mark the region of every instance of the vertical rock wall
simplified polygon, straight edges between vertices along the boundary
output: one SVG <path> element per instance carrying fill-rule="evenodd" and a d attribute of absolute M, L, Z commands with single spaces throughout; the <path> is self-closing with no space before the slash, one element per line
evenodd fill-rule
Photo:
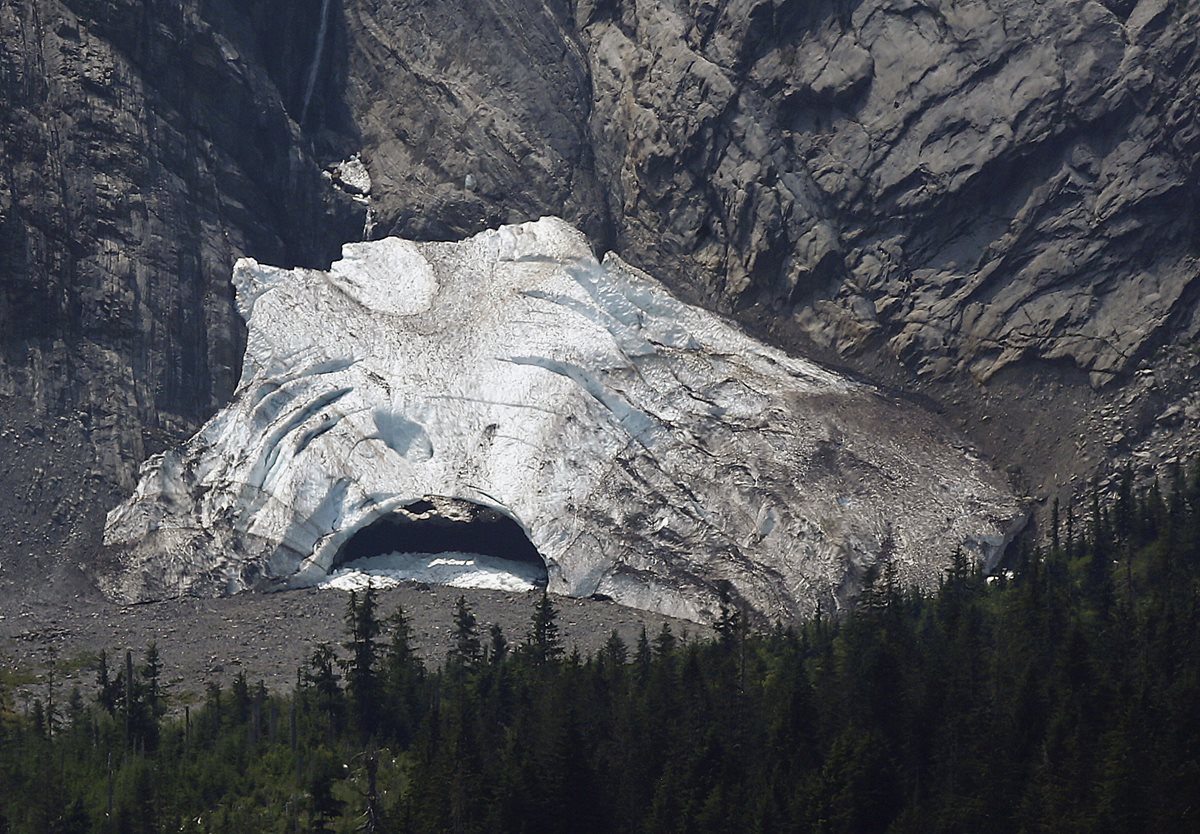
<path fill-rule="evenodd" d="M 92 551 L 106 505 L 132 485 L 137 465 L 146 455 L 187 435 L 231 393 L 238 376 L 244 331 L 233 307 L 229 275 L 235 258 L 249 252 L 295 264 L 326 264 L 362 227 L 362 209 L 332 193 L 266 67 L 273 62 L 277 74 L 302 73 L 294 55 L 264 53 L 252 20 L 234 3 L 69 2 L 22 0 L 0 6 L 0 375 L 0 474 L 10 498 L 0 503 L 0 522 L 12 545 L 0 560 L 0 583 L 23 581 L 18 560 Z M 302 20 L 275 4 L 279 18 L 302 30 Z"/>

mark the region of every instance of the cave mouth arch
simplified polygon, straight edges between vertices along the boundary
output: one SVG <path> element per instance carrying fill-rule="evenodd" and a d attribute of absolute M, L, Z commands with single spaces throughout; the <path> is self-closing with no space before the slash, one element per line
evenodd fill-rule
<path fill-rule="evenodd" d="M 546 563 L 519 523 L 498 510 L 468 500 L 435 496 L 427 496 L 402 506 L 376 519 L 355 532 L 338 549 L 329 567 L 330 575 L 340 570 L 361 570 L 420 580 L 429 574 L 429 565 L 441 566 L 428 581 L 439 582 L 436 576 L 447 575 L 452 580 L 468 572 L 477 577 L 479 572 L 509 573 L 535 585 L 545 586 L 547 579 Z M 454 559 L 438 559 L 440 554 Z M 455 564 L 464 570 L 454 571 Z M 446 580 L 445 584 L 461 584 Z"/>

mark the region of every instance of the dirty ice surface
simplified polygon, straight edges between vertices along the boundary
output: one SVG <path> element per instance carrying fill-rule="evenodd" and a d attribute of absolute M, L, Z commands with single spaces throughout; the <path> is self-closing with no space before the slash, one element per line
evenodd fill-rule
<path fill-rule="evenodd" d="M 585 235 L 560 219 L 490 229 L 460 243 L 385 240 L 347 245 L 328 271 L 278 269 L 243 258 L 233 272 L 238 308 L 247 323 L 246 349 L 237 394 L 193 438 L 146 461 L 135 492 L 108 516 L 105 535 L 115 567 L 99 579 L 107 595 L 129 601 L 281 589 L 328 580 L 345 543 L 372 524 L 429 495 L 473 503 L 516 521 L 547 566 L 551 592 L 578 597 L 602 594 L 618 603 L 703 622 L 717 618 L 723 587 L 769 620 L 785 620 L 850 604 L 861 578 L 885 557 L 896 566 L 902 584 L 936 587 L 956 546 L 990 569 L 1026 515 L 1003 474 L 970 457 L 950 427 L 917 407 L 763 343 L 714 313 L 683 303 L 658 281 L 611 254 L 598 261 Z"/>

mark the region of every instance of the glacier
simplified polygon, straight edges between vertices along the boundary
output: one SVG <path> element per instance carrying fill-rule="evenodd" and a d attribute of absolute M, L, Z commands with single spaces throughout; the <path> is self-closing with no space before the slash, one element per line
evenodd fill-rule
<path fill-rule="evenodd" d="M 913 405 L 760 342 L 715 314 L 680 301 L 656 280 L 610 253 L 599 261 L 583 235 L 559 218 L 486 231 L 462 242 L 414 242 L 395 238 L 347 245 L 328 271 L 276 268 L 242 258 L 232 278 L 248 334 L 241 380 L 233 399 L 186 442 L 144 462 L 134 494 L 109 513 L 104 534 L 112 565 L 98 580 L 105 593 L 125 601 L 283 589 L 325 583 L 346 572 L 344 552 L 357 533 L 409 507 L 474 506 L 515 522 L 543 561 L 550 592 L 605 599 L 699 621 L 711 621 L 724 597 L 770 618 L 785 619 L 847 605 L 875 565 L 892 561 L 902 582 L 935 585 L 957 546 L 990 568 L 1026 513 L 1004 480 L 940 421 Z"/>

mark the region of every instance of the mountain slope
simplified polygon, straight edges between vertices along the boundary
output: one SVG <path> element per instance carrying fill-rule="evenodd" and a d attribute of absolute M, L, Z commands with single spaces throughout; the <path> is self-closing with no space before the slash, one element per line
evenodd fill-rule
<path fill-rule="evenodd" d="M 1057 489 L 1046 473 L 1089 473 L 1115 455 L 1135 454 L 1149 468 L 1196 431 L 1200 402 L 1194 402 L 1200 141 L 1196 7 L 1184 1 L 802 2 L 798 0 L 411 3 L 322 0 L 237 4 L 227 0 L 149 6 L 131 1 L 21 0 L 0 8 L 0 314 L 5 324 L 0 366 L 0 459 L 10 498 L 0 504 L 0 524 L 12 537 L 0 584 L 31 556 L 91 558 L 103 512 L 131 486 L 136 462 L 190 434 L 231 392 L 244 337 L 227 280 L 235 257 L 325 267 L 343 242 L 363 235 L 364 206 L 333 187 L 320 168 L 359 152 L 370 174 L 374 234 L 453 239 L 501 223 L 558 213 L 690 299 L 732 313 L 778 344 L 814 354 L 916 395 L 956 420 L 1000 461 L 1023 469 L 1024 487 L 1044 495 Z"/>

